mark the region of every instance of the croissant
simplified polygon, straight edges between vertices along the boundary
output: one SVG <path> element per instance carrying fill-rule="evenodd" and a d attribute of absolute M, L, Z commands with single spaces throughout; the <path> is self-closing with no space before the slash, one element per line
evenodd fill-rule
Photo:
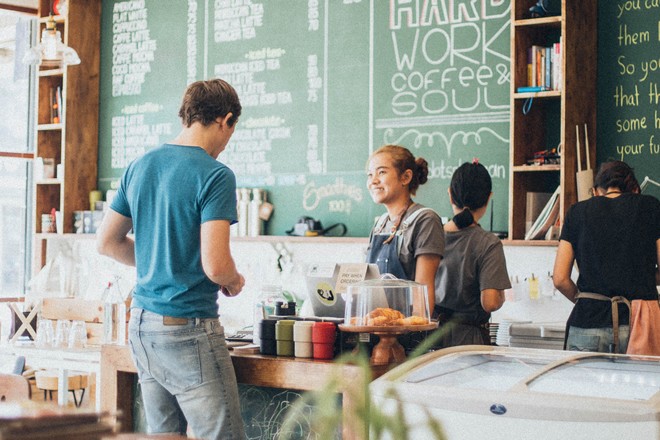
<path fill-rule="evenodd" d="M 389 308 L 377 308 L 365 316 L 366 325 L 371 326 L 378 326 L 397 325 L 397 321 L 404 318 L 404 316 L 400 311 Z"/>
<path fill-rule="evenodd" d="M 426 318 L 419 316 L 411 316 L 406 318 L 400 319 L 398 324 L 396 325 L 423 325 L 428 324 L 428 320 Z"/>
<path fill-rule="evenodd" d="M 351 324 L 356 325 L 362 324 L 369 326 L 384 326 L 407 325 L 423 325 L 428 324 L 429 321 L 425 318 L 420 316 L 415 316 L 405 317 L 400 311 L 389 308 L 376 308 L 362 318 L 358 317 L 351 317 Z"/>

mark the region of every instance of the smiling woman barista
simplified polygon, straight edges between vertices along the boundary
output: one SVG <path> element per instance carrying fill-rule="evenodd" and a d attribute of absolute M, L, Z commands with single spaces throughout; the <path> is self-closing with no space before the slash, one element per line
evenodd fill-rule
<path fill-rule="evenodd" d="M 444 233 L 441 220 L 436 212 L 411 200 L 419 186 L 427 181 L 428 171 L 428 164 L 424 158 L 415 158 L 408 149 L 395 145 L 385 145 L 373 153 L 368 161 L 367 178 L 367 186 L 374 202 L 384 205 L 387 210 L 377 221 L 370 235 L 367 262 L 377 264 L 381 274 L 390 273 L 398 278 L 415 281 L 427 286 L 430 306 L 434 305 L 435 291 L 435 276 L 444 252 Z"/>

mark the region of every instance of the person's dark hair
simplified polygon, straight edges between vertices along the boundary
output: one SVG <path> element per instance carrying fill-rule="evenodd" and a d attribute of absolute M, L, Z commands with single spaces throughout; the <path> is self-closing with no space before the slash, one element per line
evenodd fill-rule
<path fill-rule="evenodd" d="M 486 205 L 492 190 L 492 180 L 487 170 L 483 165 L 476 162 L 470 163 L 466 162 L 456 169 L 451 179 L 450 188 L 451 197 L 454 205 L 464 210 L 454 216 L 452 220 L 459 229 L 466 228 L 474 223 L 474 218 L 471 211 L 478 209 Z"/>
<path fill-rule="evenodd" d="M 420 157 L 415 158 L 414 156 L 407 148 L 397 145 L 388 144 L 381 147 L 373 153 L 371 157 L 376 155 L 385 153 L 390 155 L 393 161 L 393 164 L 399 175 L 403 174 L 409 168 L 412 172 L 412 178 L 408 186 L 409 192 L 414 196 L 419 186 L 427 182 L 428 178 L 428 163 L 424 158 Z"/>
<path fill-rule="evenodd" d="M 219 117 L 225 117 L 228 113 L 232 113 L 232 117 L 228 120 L 228 124 L 231 128 L 236 122 L 241 114 L 242 107 L 237 93 L 231 85 L 222 79 L 213 79 L 211 80 L 194 82 L 188 86 L 183 97 L 182 103 L 178 114 L 185 126 L 190 127 L 193 123 L 198 122 L 207 127 Z"/>
<path fill-rule="evenodd" d="M 633 168 L 621 161 L 612 161 L 601 164 L 601 165 L 594 181 L 594 186 L 602 190 L 606 190 L 609 188 L 616 188 L 622 192 L 627 193 L 636 192 L 640 192 L 640 186 L 634 174 Z"/>

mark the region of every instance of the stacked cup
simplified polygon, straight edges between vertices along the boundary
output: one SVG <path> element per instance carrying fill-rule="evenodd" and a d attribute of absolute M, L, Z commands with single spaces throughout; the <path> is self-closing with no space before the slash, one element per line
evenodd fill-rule
<path fill-rule="evenodd" d="M 53 338 L 54 330 L 52 321 L 48 319 L 39 319 L 37 327 L 35 342 L 35 346 L 41 348 L 46 348 L 51 346 L 53 342 Z"/>
<path fill-rule="evenodd" d="M 68 348 L 79 349 L 85 348 L 87 344 L 87 334 L 86 325 L 84 321 L 80 320 L 73 320 L 69 333 Z"/>
<path fill-rule="evenodd" d="M 260 353 L 268 355 L 277 355 L 276 344 L 276 338 L 275 333 L 277 320 L 273 319 L 264 319 L 259 322 L 260 348 Z"/>
<path fill-rule="evenodd" d="M 275 327 L 276 347 L 276 352 L 278 356 L 294 356 L 293 332 L 295 320 L 278 320 Z"/>
<path fill-rule="evenodd" d="M 315 322 L 312 329 L 313 355 L 314 359 L 332 359 L 334 355 L 334 345 L 337 332 L 335 324 L 328 322 Z"/>
<path fill-rule="evenodd" d="M 314 322 L 310 321 L 298 321 L 294 323 L 293 331 L 294 351 L 295 357 L 306 358 L 311 358 L 313 355 L 312 332 Z"/>

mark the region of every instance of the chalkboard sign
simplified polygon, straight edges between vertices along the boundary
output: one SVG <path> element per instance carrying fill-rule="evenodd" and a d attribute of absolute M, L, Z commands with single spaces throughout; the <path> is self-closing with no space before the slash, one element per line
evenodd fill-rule
<path fill-rule="evenodd" d="M 416 201 L 436 209 L 442 216 L 452 216 L 446 189 L 455 167 L 476 157 L 489 168 L 494 181 L 493 215 L 487 212 L 483 227 L 506 231 L 508 208 L 509 102 L 510 79 L 510 2 L 404 2 L 373 0 L 345 0 L 294 2 L 287 0 L 191 0 L 185 1 L 134 0 L 103 2 L 102 20 L 99 185 L 103 190 L 114 186 L 129 162 L 147 150 L 173 138 L 179 132 L 178 107 L 186 85 L 198 79 L 220 77 L 229 81 L 238 91 L 244 110 L 232 140 L 219 158 L 236 172 L 239 187 L 264 187 L 275 210 L 267 226 L 267 233 L 281 236 L 302 214 L 320 219 L 325 227 L 338 221 L 347 224 L 349 236 L 367 236 L 374 218 L 385 209 L 373 203 L 366 188 L 366 163 L 370 153 L 385 143 L 401 144 L 430 163 L 429 181 L 419 189 Z"/>
<path fill-rule="evenodd" d="M 599 13 L 598 116 L 599 144 L 597 148 L 598 162 L 614 159 L 622 160 L 632 166 L 640 183 L 647 177 L 660 183 L 660 4 L 656 1 L 599 1 Z M 647 192 L 654 195 L 659 194 L 657 187 Z"/>

